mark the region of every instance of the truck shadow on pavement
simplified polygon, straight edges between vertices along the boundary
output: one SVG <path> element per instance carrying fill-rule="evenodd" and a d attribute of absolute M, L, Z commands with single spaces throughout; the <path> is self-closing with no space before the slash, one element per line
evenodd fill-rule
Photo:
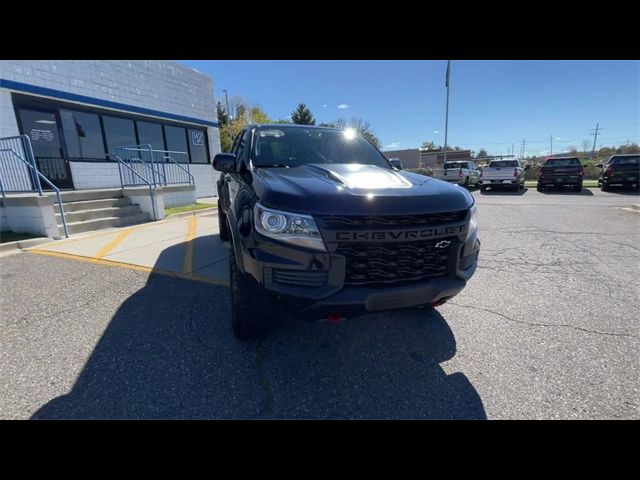
<path fill-rule="evenodd" d="M 594 196 L 592 189 L 588 188 L 584 188 L 580 191 L 571 190 L 568 188 L 555 188 L 547 188 L 539 193 L 546 195 L 560 195 L 583 196 Z"/>
<path fill-rule="evenodd" d="M 480 191 L 481 195 L 492 196 L 490 195 L 509 196 L 523 196 L 529 188 L 525 187 L 516 191 L 509 189 L 505 188 L 501 188 L 491 188 L 488 190 Z"/>
<path fill-rule="evenodd" d="M 322 322 L 303 322 L 283 313 L 277 327 L 263 341 L 244 343 L 234 339 L 230 326 L 228 289 L 209 284 L 151 273 L 145 286 L 121 303 L 69 393 L 49 401 L 33 415 L 32 419 L 146 419 L 369 418 L 384 419 L 389 418 L 486 419 L 480 395 L 462 372 L 446 373 L 439 364 L 453 358 L 456 352 L 456 340 L 446 321 L 437 311 L 430 309 L 370 315 L 344 321 L 338 325 Z M 161 255 L 176 256 L 174 249 L 185 249 L 185 244 L 167 248 Z"/>

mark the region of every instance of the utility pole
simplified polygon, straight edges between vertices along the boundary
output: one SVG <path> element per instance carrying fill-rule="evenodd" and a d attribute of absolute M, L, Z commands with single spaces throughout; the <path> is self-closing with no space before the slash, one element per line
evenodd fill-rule
<path fill-rule="evenodd" d="M 451 61 L 449 60 L 447 65 L 446 78 L 446 82 L 445 84 L 447 92 L 446 95 L 446 107 L 445 128 L 445 132 L 444 153 L 444 164 L 447 160 L 447 149 L 448 127 L 448 123 L 449 101 L 450 79 L 450 65 Z"/>
<path fill-rule="evenodd" d="M 516 144 L 512 143 L 511 151 L 511 155 L 515 157 L 515 145 Z"/>
<path fill-rule="evenodd" d="M 550 156 L 554 155 L 553 154 L 553 135 L 550 135 Z"/>
<path fill-rule="evenodd" d="M 522 154 L 521 158 L 524 159 L 525 151 L 525 146 L 526 138 L 523 138 L 522 147 Z"/>
<path fill-rule="evenodd" d="M 598 136 L 599 123 L 597 123 L 595 131 L 595 133 L 591 133 L 590 135 L 594 135 L 594 142 L 593 147 L 591 153 L 590 160 L 592 160 L 596 145 L 597 136 Z"/>

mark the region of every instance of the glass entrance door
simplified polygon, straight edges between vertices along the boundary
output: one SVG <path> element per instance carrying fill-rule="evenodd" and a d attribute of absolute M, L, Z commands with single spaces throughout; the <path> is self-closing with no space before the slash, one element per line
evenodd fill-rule
<path fill-rule="evenodd" d="M 69 161 L 65 157 L 62 145 L 60 128 L 55 112 L 43 110 L 24 109 L 20 108 L 19 113 L 23 133 L 30 137 L 37 166 L 41 173 L 60 189 L 74 189 Z M 50 188 L 46 182 L 41 182 L 42 189 Z"/>

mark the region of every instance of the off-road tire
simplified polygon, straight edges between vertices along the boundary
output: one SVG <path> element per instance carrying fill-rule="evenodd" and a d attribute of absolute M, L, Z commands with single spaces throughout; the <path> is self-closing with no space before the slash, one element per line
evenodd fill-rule
<path fill-rule="evenodd" d="M 244 274 L 238 269 L 233 248 L 229 256 L 231 312 L 232 327 L 234 335 L 239 339 L 243 341 L 263 338 L 268 332 L 273 324 L 275 301 L 271 294 L 265 290 L 249 274 Z"/>
<path fill-rule="evenodd" d="M 221 241 L 228 241 L 230 238 L 229 229 L 226 217 L 222 211 L 221 205 L 219 201 L 217 206 L 218 210 L 218 216 L 219 232 L 219 236 Z"/>

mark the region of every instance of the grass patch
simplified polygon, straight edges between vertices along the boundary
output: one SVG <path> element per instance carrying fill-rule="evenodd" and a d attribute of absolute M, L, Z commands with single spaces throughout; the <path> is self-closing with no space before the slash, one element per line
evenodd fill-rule
<path fill-rule="evenodd" d="M 175 207 L 165 208 L 165 216 L 167 216 L 178 213 L 193 211 L 208 208 L 216 207 L 217 206 L 214 204 L 196 203 L 189 205 Z"/>
<path fill-rule="evenodd" d="M 0 243 L 5 243 L 23 240 L 34 238 L 38 237 L 28 234 L 22 233 L 16 233 L 9 231 L 0 232 Z"/>
<path fill-rule="evenodd" d="M 583 187 L 586 188 L 597 188 L 598 184 L 597 180 L 583 180 Z M 537 181 L 533 180 L 529 180 L 524 182 L 526 187 L 535 188 L 537 185 Z"/>

